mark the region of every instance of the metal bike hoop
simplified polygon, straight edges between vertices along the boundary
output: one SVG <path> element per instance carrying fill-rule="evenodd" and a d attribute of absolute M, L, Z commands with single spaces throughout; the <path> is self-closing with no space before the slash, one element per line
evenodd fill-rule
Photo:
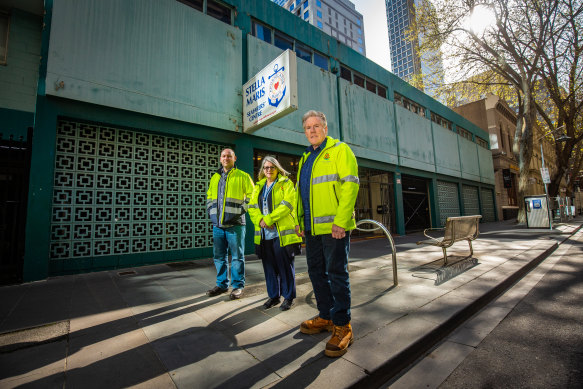
<path fill-rule="evenodd" d="M 397 268 L 396 251 L 394 241 L 390 232 L 383 224 L 377 221 L 370 219 L 364 219 L 356 222 L 356 229 L 360 231 L 366 232 L 370 232 L 375 231 L 381 229 L 385 234 L 390 243 L 392 252 L 392 257 L 393 277 L 394 285 L 397 286 L 398 284 Z M 363 224 L 372 224 L 378 226 L 374 228 L 360 228 L 359 226 Z"/>

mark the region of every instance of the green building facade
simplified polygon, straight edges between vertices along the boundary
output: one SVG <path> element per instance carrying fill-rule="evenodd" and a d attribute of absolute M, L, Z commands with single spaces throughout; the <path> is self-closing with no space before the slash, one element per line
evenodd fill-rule
<path fill-rule="evenodd" d="M 232 0 L 217 1 L 135 0 L 45 0 L 43 17 L 15 9 L 10 10 L 10 32 L 7 64 L 0 67 L 0 85 L 21 72 L 26 91 L 36 84 L 33 101 L 21 96 L 18 103 L 3 87 L 0 93 L 0 115 L 12 121 L 0 133 L 26 136 L 26 127 L 33 126 L 22 277 L 25 282 L 50 276 L 212 257 L 212 229 L 205 210 L 207 184 L 211 174 L 219 167 L 218 158 L 222 146 L 235 148 L 238 167 L 254 175 L 262 156 L 274 153 L 292 171 L 307 144 L 301 124 L 301 115 L 311 108 L 327 114 L 330 135 L 348 143 L 358 158 L 361 187 L 357 204 L 357 219 L 370 218 L 380 220 L 398 234 L 442 225 L 448 216 L 481 213 L 485 221 L 495 221 L 494 174 L 487 133 L 379 66 L 270 1 Z M 249 135 L 242 132 L 242 84 L 281 53 L 287 47 L 297 53 L 299 110 Z M 23 42 L 37 62 L 30 71 L 21 60 L 10 59 L 17 41 Z M 252 252 L 252 233 L 248 233 L 247 252 Z M 24 37 L 17 31 L 28 29 Z"/>

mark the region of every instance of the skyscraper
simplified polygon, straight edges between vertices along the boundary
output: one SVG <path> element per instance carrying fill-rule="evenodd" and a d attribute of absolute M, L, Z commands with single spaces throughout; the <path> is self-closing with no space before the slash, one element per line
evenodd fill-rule
<path fill-rule="evenodd" d="M 355 5 L 351 2 L 346 0 L 272 0 L 304 20 L 321 29 L 326 33 L 334 37 L 342 43 L 352 48 L 363 55 L 366 55 L 366 51 L 364 37 L 363 16 L 355 9 Z"/>
<path fill-rule="evenodd" d="M 421 69 L 421 65 L 417 50 L 419 43 L 418 39 L 411 41 L 406 39 L 405 33 L 408 28 L 415 17 L 415 9 L 414 11 L 415 0 L 385 0 L 386 8 L 390 52 L 391 58 L 392 72 L 404 80 L 408 80 L 414 74 L 420 73 Z"/>

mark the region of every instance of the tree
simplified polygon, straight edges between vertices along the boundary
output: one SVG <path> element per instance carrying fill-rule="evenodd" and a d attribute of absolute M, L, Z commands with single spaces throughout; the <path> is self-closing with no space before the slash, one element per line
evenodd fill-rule
<path fill-rule="evenodd" d="M 541 78 L 543 86 L 541 96 L 536 103 L 537 111 L 546 125 L 554 136 L 560 135 L 559 129 L 564 126 L 564 132 L 570 139 L 565 142 L 555 142 L 555 151 L 557 156 L 558 168 L 551 177 L 551 182 L 549 186 L 549 193 L 552 197 L 558 194 L 560 183 L 572 169 L 580 170 L 582 156 L 579 149 L 583 136 L 583 130 L 581 124 L 583 113 L 583 67 L 582 63 L 583 47 L 583 2 L 579 0 L 562 0 L 559 5 L 559 11 L 555 20 L 554 32 L 542 54 Z M 545 104 L 549 100 L 553 103 L 553 110 L 545 109 Z M 572 190 L 572 180 L 568 185 Z"/>
<path fill-rule="evenodd" d="M 555 20 L 559 11 L 559 1 L 547 0 L 485 0 L 480 2 L 473 0 L 435 0 L 430 7 L 425 3 L 420 3 L 416 10 L 416 20 L 411 27 L 411 32 L 420 37 L 419 49 L 422 56 L 431 61 L 432 53 L 442 53 L 444 65 L 443 69 L 450 85 L 459 85 L 471 78 L 481 74 L 484 78 L 476 82 L 489 86 L 503 85 L 514 93 L 517 106 L 517 122 L 512 149 L 519 164 L 520 174 L 518 189 L 519 201 L 519 221 L 525 221 L 524 205 L 523 198 L 527 190 L 529 166 L 533 151 L 533 127 L 537 119 L 534 84 L 536 80 L 540 77 L 544 51 L 549 45 L 555 30 Z"/>

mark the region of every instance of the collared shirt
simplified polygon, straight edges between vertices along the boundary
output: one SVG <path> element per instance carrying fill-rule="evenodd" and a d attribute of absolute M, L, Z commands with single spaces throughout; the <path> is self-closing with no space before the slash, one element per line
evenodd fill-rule
<path fill-rule="evenodd" d="M 222 213 L 223 206 L 225 193 L 226 183 L 228 175 L 228 171 L 226 172 L 221 168 L 221 177 L 218 184 L 217 195 L 217 210 L 219 219 L 218 222 L 218 227 L 222 227 L 224 228 L 233 226 L 231 225 L 225 225 L 221 224 L 221 220 L 220 220 Z"/>
<path fill-rule="evenodd" d="M 266 183 L 263 190 L 262 201 L 262 214 L 267 215 L 270 213 L 269 204 L 270 203 L 269 198 L 272 190 L 274 186 L 275 182 L 270 185 Z M 268 240 L 277 238 L 278 234 L 275 224 L 270 228 L 262 228 L 263 235 L 263 239 Z"/>
<path fill-rule="evenodd" d="M 326 147 L 327 139 L 325 139 L 315 150 L 312 145 L 307 147 L 306 152 L 311 152 L 303 164 L 301 169 L 299 186 L 302 202 L 304 214 L 304 225 L 307 232 L 311 231 L 311 220 L 310 197 L 311 174 L 314 162 L 321 151 Z"/>

